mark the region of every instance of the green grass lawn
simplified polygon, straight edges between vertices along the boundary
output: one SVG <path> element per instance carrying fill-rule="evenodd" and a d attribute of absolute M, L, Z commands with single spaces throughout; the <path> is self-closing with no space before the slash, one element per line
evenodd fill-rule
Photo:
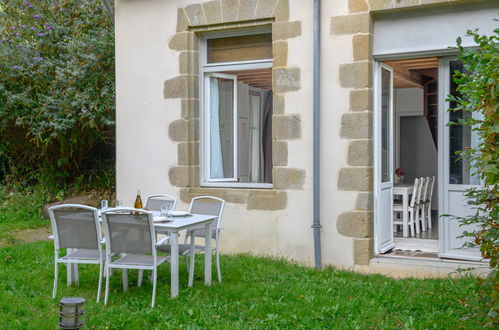
<path fill-rule="evenodd" d="M 475 328 L 484 323 L 479 307 L 483 304 L 474 278 L 467 277 L 459 279 L 412 279 L 396 280 L 380 275 L 360 275 L 355 273 L 330 269 L 319 271 L 281 260 L 253 257 L 245 255 L 222 256 L 223 283 L 216 282 L 210 287 L 204 286 L 202 276 L 203 272 L 202 255 L 197 258 L 195 284 L 191 289 L 186 286 L 187 274 L 182 261 L 180 277 L 181 285 L 179 297 L 172 301 L 169 297 L 169 273 L 167 265 L 160 266 L 156 305 L 154 309 L 150 308 L 152 285 L 148 279 L 141 288 L 135 287 L 137 271 L 130 271 L 130 291 L 122 292 L 120 272 L 114 272 L 108 306 L 95 302 L 97 290 L 98 266 L 80 266 L 80 287 L 66 287 L 65 282 L 65 267 L 61 267 L 58 297 L 54 301 L 51 297 L 53 274 L 53 246 L 50 241 L 30 243 L 18 243 L 0 249 L 0 328 L 41 328 L 55 329 L 57 322 L 58 301 L 63 297 L 77 296 L 86 298 L 85 321 L 87 326 L 98 328 L 318 328 Z"/>

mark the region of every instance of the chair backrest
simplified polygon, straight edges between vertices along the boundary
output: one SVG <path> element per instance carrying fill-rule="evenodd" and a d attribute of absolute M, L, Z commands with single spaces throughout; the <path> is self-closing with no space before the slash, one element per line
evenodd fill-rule
<path fill-rule="evenodd" d="M 89 206 L 76 204 L 64 204 L 49 208 L 49 213 L 51 221 L 56 249 L 63 248 L 92 249 L 96 249 L 101 250 L 100 242 L 101 238 L 97 209 Z"/>
<path fill-rule="evenodd" d="M 147 209 L 153 211 L 159 211 L 161 210 L 161 206 L 167 204 L 171 205 L 171 209 L 174 210 L 176 206 L 177 199 L 174 197 L 169 195 L 161 194 L 157 194 L 153 195 L 150 195 L 146 197 L 145 209 Z"/>
<path fill-rule="evenodd" d="M 131 208 L 116 208 L 111 210 L 103 212 L 102 215 L 106 236 L 106 248 L 108 252 L 118 254 L 122 253 L 133 254 L 156 254 L 155 243 L 156 243 L 153 222 L 151 212 L 146 212 L 143 210 Z"/>
<path fill-rule="evenodd" d="M 420 188 L 421 184 L 421 180 L 417 178 L 414 181 L 413 191 L 412 194 L 410 203 L 410 207 L 414 207 L 419 199 L 419 193 L 421 189 Z"/>
<path fill-rule="evenodd" d="M 426 202 L 429 202 L 431 205 L 431 203 L 433 192 L 435 180 L 435 176 L 431 176 L 433 177 L 429 177 L 429 183 L 426 198 Z"/>
<path fill-rule="evenodd" d="M 421 186 L 421 190 L 419 196 L 419 204 L 423 204 L 425 203 L 428 189 L 429 181 L 430 178 L 428 177 L 424 177 L 420 178 L 421 182 L 422 182 Z"/>
<path fill-rule="evenodd" d="M 219 198 L 211 196 L 202 196 L 194 198 L 191 201 L 189 213 L 194 214 L 201 214 L 217 216 L 216 224 L 216 228 L 213 228 L 213 234 L 215 239 L 216 234 L 221 227 L 221 220 L 224 208 L 225 201 Z"/>

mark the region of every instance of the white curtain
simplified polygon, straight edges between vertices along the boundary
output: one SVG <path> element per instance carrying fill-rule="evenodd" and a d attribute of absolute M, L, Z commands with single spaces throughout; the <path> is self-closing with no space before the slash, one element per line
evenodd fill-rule
<path fill-rule="evenodd" d="M 220 134 L 219 115 L 219 83 L 218 78 L 212 77 L 210 79 L 210 167 L 211 179 L 217 179 L 224 178 L 223 164 L 222 155 Z"/>

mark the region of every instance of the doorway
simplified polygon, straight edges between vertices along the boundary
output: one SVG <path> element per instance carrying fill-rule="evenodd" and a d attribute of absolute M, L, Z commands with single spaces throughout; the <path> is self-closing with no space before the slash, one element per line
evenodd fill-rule
<path fill-rule="evenodd" d="M 451 74 L 457 67 L 457 62 L 450 58 L 425 57 L 419 58 L 392 59 L 377 62 L 375 76 L 375 201 L 375 242 L 377 254 L 412 257 L 450 258 L 479 260 L 479 252 L 462 248 L 463 240 L 458 238 L 463 231 L 458 222 L 441 216 L 444 214 L 465 215 L 472 211 L 466 205 L 464 194 L 472 183 L 467 180 L 456 181 L 456 177 L 470 177 L 466 164 L 456 158 L 455 151 L 475 143 L 466 128 L 461 127 L 459 132 L 449 128 L 446 124 L 454 119 L 446 111 L 450 106 L 446 101 L 446 96 L 455 89 L 451 79 Z"/>

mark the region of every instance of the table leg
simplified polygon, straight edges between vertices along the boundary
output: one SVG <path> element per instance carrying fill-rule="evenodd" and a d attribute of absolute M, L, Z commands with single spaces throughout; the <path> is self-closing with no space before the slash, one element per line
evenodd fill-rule
<path fill-rule="evenodd" d="M 403 208 L 403 237 L 408 237 L 409 228 L 408 221 L 408 196 L 407 192 L 404 192 L 403 195 L 403 202 L 402 200 Z"/>
<path fill-rule="evenodd" d="M 175 298 L 178 296 L 179 274 L 179 269 L 178 264 L 179 260 L 178 245 L 178 241 L 179 237 L 178 232 L 172 232 L 170 237 L 171 243 L 171 261 L 170 265 L 171 281 L 171 298 Z"/>
<path fill-rule="evenodd" d="M 212 220 L 205 225 L 205 285 L 211 285 L 212 273 L 212 266 L 211 261 L 212 253 L 211 249 L 212 233 Z"/>
<path fill-rule="evenodd" d="M 195 253 L 195 236 L 193 235 L 191 235 L 190 240 L 190 247 L 189 268 L 189 273 L 188 286 L 191 287 L 192 287 L 193 283 L 194 273 Z"/>

